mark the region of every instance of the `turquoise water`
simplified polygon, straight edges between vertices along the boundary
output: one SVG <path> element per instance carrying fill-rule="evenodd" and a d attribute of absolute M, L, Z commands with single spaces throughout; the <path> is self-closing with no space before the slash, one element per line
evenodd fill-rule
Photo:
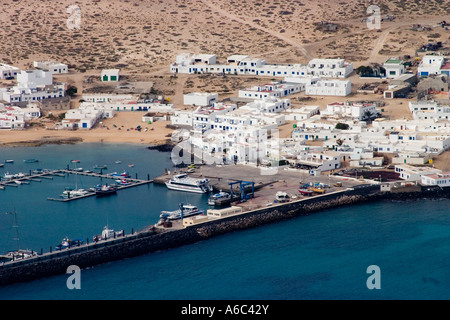
<path fill-rule="evenodd" d="M 450 200 L 418 200 L 407 202 L 385 201 L 335 209 L 266 226 L 228 234 L 187 246 L 102 265 L 81 271 L 81 290 L 69 290 L 66 286 L 68 274 L 0 288 L 0 299 L 151 299 L 158 300 L 225 299 L 265 299 L 288 300 L 311 299 L 450 299 Z M 74 237 L 89 237 L 99 232 L 106 222 L 114 228 L 137 229 L 156 222 L 159 211 L 175 206 L 180 201 L 187 201 L 207 209 L 205 196 L 195 195 L 169 191 L 163 186 L 151 185 L 122 190 L 114 197 L 103 199 L 89 198 L 68 203 L 57 203 L 46 200 L 46 196 L 55 196 L 71 179 L 55 177 L 53 181 L 38 183 L 0 191 L 1 211 L 15 207 L 18 213 L 22 247 L 39 248 L 55 245 L 66 235 Z M 135 164 L 134 170 L 140 175 L 157 175 L 170 166 L 169 154 L 147 150 L 139 146 L 77 145 L 73 146 L 48 146 L 30 149 L 4 149 L 5 159 L 16 157 L 16 165 L 25 158 L 49 159 L 49 167 L 63 167 L 69 159 L 80 158 L 82 163 L 108 164 L 117 159 Z M 0 246 L 2 250 L 15 244 L 11 238 L 11 216 L 0 214 Z M 371 265 L 379 265 L 381 289 L 368 290 L 366 284 L 369 275 L 366 268 Z"/>

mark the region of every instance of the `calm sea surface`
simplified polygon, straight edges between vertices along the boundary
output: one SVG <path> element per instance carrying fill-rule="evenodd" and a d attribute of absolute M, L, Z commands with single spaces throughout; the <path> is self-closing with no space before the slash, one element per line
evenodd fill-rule
<path fill-rule="evenodd" d="M 313 299 L 450 299 L 450 200 L 418 200 L 409 202 L 396 202 L 386 201 L 339 208 L 257 228 L 228 234 L 191 245 L 102 265 L 81 271 L 81 290 L 69 290 L 66 285 L 68 274 L 0 288 L 0 299 L 153 299 L 158 300 L 225 299 L 271 299 L 284 300 Z M 71 175 L 0 190 L 0 253 L 17 248 L 12 216 L 4 212 L 17 211 L 20 248 L 46 251 L 60 243 L 63 237 L 90 239 L 108 225 L 114 229 L 124 229 L 127 233 L 157 222 L 161 210 L 175 210 L 180 202 L 189 202 L 207 210 L 207 196 L 167 190 L 165 186 L 151 184 L 119 191 L 116 195 L 100 199 L 93 197 L 65 203 L 49 201 L 47 197 L 57 197 L 67 186 L 88 188 L 107 180 Z M 77 145 L 51 145 L 34 148 L 0 148 L 0 163 L 9 158 L 16 162 L 0 167 L 0 174 L 24 172 L 38 168 L 58 168 L 75 167 L 71 160 L 80 160 L 77 166 L 92 170 L 95 165 L 107 165 L 105 172 L 128 171 L 132 177 L 144 178 L 157 176 L 167 168 L 173 170 L 169 155 L 134 145 L 81 144 Z M 381 289 L 368 290 L 366 283 L 370 275 L 366 269 L 372 265 L 379 266 Z M 29 164 L 22 160 L 36 158 L 40 162 Z"/>

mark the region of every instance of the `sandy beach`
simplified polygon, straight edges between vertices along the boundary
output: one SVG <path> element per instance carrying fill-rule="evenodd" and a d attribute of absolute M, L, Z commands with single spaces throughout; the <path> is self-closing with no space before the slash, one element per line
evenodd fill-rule
<path fill-rule="evenodd" d="M 117 113 L 115 117 L 111 119 L 106 119 L 102 121 L 102 125 L 98 125 L 94 128 L 90 130 L 83 130 L 81 129 L 73 131 L 65 130 L 51 130 L 40 127 L 32 128 L 25 130 L 0 130 L 0 143 L 7 146 L 16 145 L 35 145 L 41 142 L 54 143 L 60 141 L 61 143 L 68 142 L 99 142 L 122 143 L 131 143 L 155 145 L 164 144 L 173 130 L 166 128 L 166 125 L 170 123 L 169 121 L 157 121 L 149 125 L 149 124 L 142 122 L 142 118 L 143 112 L 131 112 L 127 113 Z M 133 130 L 140 125 L 144 129 L 140 131 Z M 144 128 L 148 128 L 147 132 Z"/>

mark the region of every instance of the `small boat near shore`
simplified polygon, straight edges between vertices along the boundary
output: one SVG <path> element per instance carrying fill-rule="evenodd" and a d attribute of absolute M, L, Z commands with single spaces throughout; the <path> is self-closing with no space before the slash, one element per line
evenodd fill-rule
<path fill-rule="evenodd" d="M 83 244 L 83 240 L 79 239 L 72 240 L 70 239 L 66 236 L 62 241 L 61 244 L 57 245 L 55 248 L 55 250 L 60 250 L 67 249 L 73 247 L 81 246 Z"/>
<path fill-rule="evenodd" d="M 40 162 L 36 159 L 26 159 L 25 158 L 24 163 L 35 163 Z"/>
<path fill-rule="evenodd" d="M 313 193 L 314 192 L 308 189 L 300 189 L 298 190 L 300 194 L 305 195 L 312 195 Z"/>
<path fill-rule="evenodd" d="M 220 202 L 221 201 L 223 201 L 231 199 L 231 195 L 229 193 L 220 191 L 219 193 L 213 194 L 210 198 L 209 196 L 208 203 L 209 205 L 213 206 Z"/>
<path fill-rule="evenodd" d="M 325 193 L 325 189 L 314 187 L 310 187 L 309 190 L 310 190 L 317 193 L 323 194 Z"/>
<path fill-rule="evenodd" d="M 105 240 L 112 239 L 118 237 L 123 237 L 124 235 L 124 230 L 120 230 L 116 231 L 112 229 L 111 229 L 107 226 L 106 225 L 103 229 L 102 234 L 93 237 L 93 241 L 96 242 L 101 240 Z"/>
<path fill-rule="evenodd" d="M 5 163 L 14 163 L 14 160 L 5 160 Z"/>
<path fill-rule="evenodd" d="M 161 211 L 160 219 L 165 220 L 175 220 L 180 219 L 191 216 L 196 215 L 204 214 L 206 212 L 203 210 L 201 210 L 197 208 L 197 206 L 186 204 L 186 205 L 182 203 L 179 205 L 179 209 L 172 211 Z"/>

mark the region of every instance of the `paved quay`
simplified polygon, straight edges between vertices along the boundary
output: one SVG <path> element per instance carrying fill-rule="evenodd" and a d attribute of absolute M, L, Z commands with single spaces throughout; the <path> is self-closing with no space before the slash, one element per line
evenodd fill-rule
<path fill-rule="evenodd" d="M 188 174 L 195 178 L 208 178 L 215 191 L 230 191 L 230 187 L 229 183 L 241 181 L 245 181 L 254 182 L 255 192 L 255 197 L 244 201 L 238 201 L 232 204 L 242 206 L 244 211 L 262 208 L 274 204 L 275 196 L 278 191 L 286 192 L 293 200 L 309 197 L 301 195 L 298 190 L 300 186 L 309 183 L 313 184 L 320 183 L 327 186 L 325 189 L 325 193 L 344 190 L 356 186 L 369 183 L 367 181 L 332 175 L 311 176 L 307 171 L 299 169 L 293 169 L 285 167 L 279 167 L 272 171 L 266 168 L 237 164 L 210 166 L 205 165 L 197 166 L 194 172 Z M 186 167 L 172 172 L 164 174 L 158 177 L 154 178 L 154 183 L 158 183 L 162 184 L 174 175 L 187 172 Z M 239 192 L 239 185 L 237 184 L 233 185 L 233 192 Z M 246 194 L 249 194 L 251 187 L 247 187 Z M 340 186 L 335 185 L 339 182 Z"/>

